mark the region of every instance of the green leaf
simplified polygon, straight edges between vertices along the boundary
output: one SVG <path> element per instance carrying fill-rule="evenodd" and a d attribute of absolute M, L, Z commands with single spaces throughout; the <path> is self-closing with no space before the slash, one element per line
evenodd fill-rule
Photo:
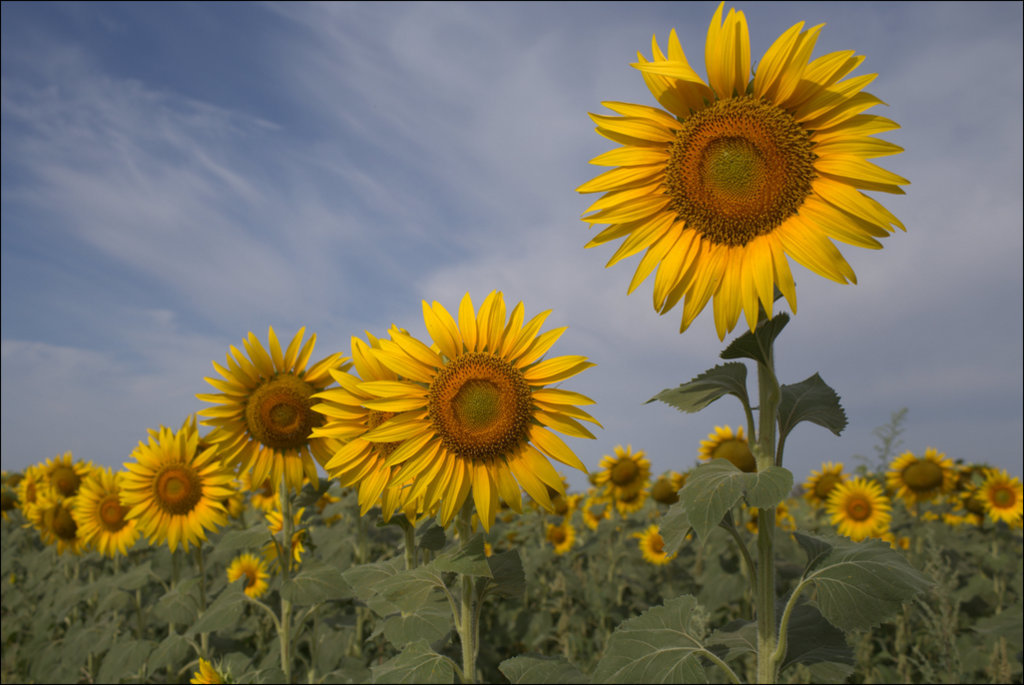
<path fill-rule="evenodd" d="M 766 469 L 753 474 L 744 474 L 747 482 L 745 496 L 747 503 L 752 507 L 767 509 L 776 505 L 788 497 L 793 487 L 793 473 L 783 467 L 770 466 Z"/>
<path fill-rule="evenodd" d="M 778 411 L 778 419 L 780 438 L 784 438 L 800 422 L 807 421 L 820 425 L 838 436 L 847 427 L 847 417 L 841 405 L 839 395 L 816 374 L 798 383 L 780 386 L 780 397 Z"/>
<path fill-rule="evenodd" d="M 455 664 L 451 659 L 433 651 L 423 639 L 406 646 L 400 654 L 379 665 L 372 667 L 372 683 L 452 683 L 455 675 Z"/>
<path fill-rule="evenodd" d="M 522 596 L 526 585 L 525 575 L 521 559 L 518 550 L 513 549 L 487 558 L 487 562 L 493 579 L 487 591 L 501 597 L 517 598 Z"/>
<path fill-rule="evenodd" d="M 441 589 L 445 585 L 438 572 L 429 566 L 402 571 L 389 578 L 383 579 L 377 583 L 376 588 L 377 593 L 400 612 L 411 613 L 415 612 L 427 603 L 436 589 Z M 385 615 L 396 612 L 387 612 Z"/>
<path fill-rule="evenodd" d="M 244 591 L 246 581 L 243 577 L 225 587 L 216 600 L 203 611 L 198 619 L 183 635 L 192 635 L 222 631 L 236 626 L 244 610 L 246 601 Z"/>
<path fill-rule="evenodd" d="M 706 674 L 699 657 L 706 651 L 701 641 L 703 637 L 703 622 L 694 614 L 698 605 L 694 597 L 686 595 L 668 601 L 662 606 L 653 607 L 641 615 L 621 623 L 609 639 L 606 649 L 593 674 L 593 681 L 608 683 L 657 683 L 706 682 Z"/>
<path fill-rule="evenodd" d="M 445 529 L 431 522 L 430 527 L 421 535 L 418 544 L 421 548 L 436 552 L 440 550 L 444 547 L 446 540 Z"/>
<path fill-rule="evenodd" d="M 895 551 L 885 542 L 878 540 L 868 540 L 858 543 L 837 539 L 828 543 L 832 545 L 832 550 L 826 554 L 819 554 L 804 574 L 802 582 L 812 584 L 816 591 L 816 604 L 822 615 L 837 628 L 845 631 L 871 628 L 885 620 L 899 609 L 900 605 L 931 586 L 931 581 L 909 565 L 903 555 Z"/>
<path fill-rule="evenodd" d="M 750 405 L 746 386 L 747 368 L 743 363 L 735 362 L 716 366 L 697 376 L 687 383 L 682 384 L 676 388 L 663 390 L 646 402 L 661 401 L 683 412 L 694 413 L 727 394 L 735 395 L 746 407 Z"/>
<path fill-rule="evenodd" d="M 179 583 L 159 599 L 154 607 L 154 613 L 159 619 L 171 623 L 190 625 L 196 619 L 199 603 L 197 597 L 198 578 L 190 578 Z"/>
<path fill-rule="evenodd" d="M 703 543 L 708 535 L 722 520 L 725 515 L 742 497 L 747 483 L 746 475 L 726 459 L 715 459 L 708 463 L 700 465 L 693 470 L 685 485 L 679 492 L 680 502 L 685 511 L 687 519 Z"/>
<path fill-rule="evenodd" d="M 179 634 L 172 633 L 159 643 L 148 656 L 148 669 L 151 673 L 167 667 L 175 667 L 186 660 L 190 653 L 190 647 L 187 640 Z"/>
<path fill-rule="evenodd" d="M 762 320 L 753 332 L 748 331 L 733 341 L 720 355 L 722 359 L 732 359 L 749 358 L 761 364 L 768 365 L 768 355 L 776 338 L 788 323 L 790 318 L 786 312 L 781 312 L 770 320 Z"/>
<path fill-rule="evenodd" d="M 147 640 L 131 640 L 112 645 L 105 656 L 96 678 L 97 682 L 108 683 L 116 683 L 126 680 L 130 682 L 138 682 L 137 674 L 157 643 Z"/>
<path fill-rule="evenodd" d="M 352 596 L 352 589 L 346 581 L 341 572 L 333 566 L 309 563 L 303 567 L 301 571 L 289 580 L 282 582 L 281 591 L 282 597 L 291 601 L 297 606 L 316 604 L 328 601 L 348 598 Z"/>
<path fill-rule="evenodd" d="M 133 567 L 128 571 L 116 576 L 116 584 L 119 589 L 126 591 L 136 590 L 143 587 L 149 583 L 151 579 L 151 561 L 146 562 Z"/>
<path fill-rule="evenodd" d="M 247 529 L 233 530 L 226 532 L 215 545 L 216 552 L 231 552 L 241 549 L 258 549 L 273 539 L 267 526 L 258 524 Z"/>
<path fill-rule="evenodd" d="M 669 507 L 659 524 L 659 532 L 663 538 L 664 550 L 667 554 L 676 554 L 685 542 L 686 535 L 692 530 L 683 502 L 679 501 Z"/>
<path fill-rule="evenodd" d="M 547 683 L 558 683 L 579 684 L 588 682 L 587 677 L 561 656 L 550 657 L 540 656 L 522 655 L 505 660 L 498 666 L 499 670 L 512 684 Z"/>
<path fill-rule="evenodd" d="M 459 573 L 465 575 L 491 577 L 492 574 L 484 550 L 484 539 L 482 534 L 478 534 L 456 550 L 439 556 L 429 565 L 438 571 Z"/>
<path fill-rule="evenodd" d="M 352 589 L 354 595 L 365 602 L 373 611 L 382 616 L 386 616 L 401 611 L 398 607 L 377 594 L 380 584 L 384 581 L 404 571 L 404 562 L 400 556 L 389 560 L 351 567 L 343 572 L 342 576 Z"/>
<path fill-rule="evenodd" d="M 401 648 L 412 641 L 423 640 L 432 643 L 446 636 L 454 627 L 451 609 L 447 599 L 436 594 L 415 612 L 394 614 L 379 622 L 371 637 L 381 633 L 396 647 Z"/>
<path fill-rule="evenodd" d="M 757 653 L 757 626 L 755 621 L 736 620 L 718 630 L 714 631 L 708 638 L 706 643 L 709 649 L 713 649 L 724 661 L 729 661 L 743 655 Z"/>
<path fill-rule="evenodd" d="M 808 604 L 797 604 L 791 614 L 787 631 L 787 651 L 780 670 L 784 670 L 799 663 L 807 666 L 811 669 L 814 682 L 843 682 L 854 670 L 855 660 L 853 650 L 848 646 L 845 634 L 827 621 L 816 608 Z"/>

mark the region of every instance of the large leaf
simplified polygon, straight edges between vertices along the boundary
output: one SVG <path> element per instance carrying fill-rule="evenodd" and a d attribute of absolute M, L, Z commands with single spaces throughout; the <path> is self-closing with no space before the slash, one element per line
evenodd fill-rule
<path fill-rule="evenodd" d="M 670 507 L 659 523 L 659 532 L 663 539 L 663 549 L 668 554 L 676 554 L 685 541 L 686 535 L 692 530 L 683 501 L 678 501 Z"/>
<path fill-rule="evenodd" d="M 699 466 L 692 471 L 685 485 L 679 492 L 680 501 L 689 523 L 702 541 L 706 541 L 708 535 L 721 522 L 725 515 L 742 497 L 748 482 L 746 475 L 726 459 L 717 459 Z"/>
<path fill-rule="evenodd" d="M 378 594 L 401 612 L 408 613 L 416 612 L 430 600 L 435 590 L 443 587 L 443 581 L 438 572 L 430 567 L 426 566 L 400 572 L 389 578 L 385 578 L 378 582 L 375 589 Z"/>
<path fill-rule="evenodd" d="M 593 674 L 593 681 L 601 683 L 706 683 L 706 674 L 699 657 L 707 651 L 703 645 L 703 623 L 693 615 L 697 604 L 695 597 L 686 595 L 668 601 L 662 606 L 653 607 L 638 617 L 626 620 L 618 626 L 608 641 L 606 649 Z"/>
<path fill-rule="evenodd" d="M 244 593 L 245 579 L 241 578 L 226 587 L 215 600 L 200 616 L 196 622 L 183 635 L 208 633 L 226 630 L 237 625 L 245 608 L 246 600 Z"/>
<path fill-rule="evenodd" d="M 807 421 L 822 426 L 838 436 L 847 425 L 847 417 L 841 405 L 839 395 L 816 374 L 798 383 L 780 386 L 780 397 L 778 411 L 778 420 L 780 437 L 785 437 L 800 422 Z"/>
<path fill-rule="evenodd" d="M 853 672 L 855 660 L 853 650 L 848 646 L 845 634 L 827 621 L 816 608 L 807 604 L 797 604 L 791 614 L 787 631 L 787 650 L 780 670 L 784 670 L 796 664 L 803 664 L 811 669 L 814 682 L 843 682 Z"/>
<path fill-rule="evenodd" d="M 424 639 L 406 645 L 401 653 L 383 663 L 372 667 L 372 683 L 453 683 L 456 665 L 449 658 L 433 651 Z"/>
<path fill-rule="evenodd" d="M 116 643 L 107 651 L 96 678 L 98 682 L 107 683 L 118 683 L 126 680 L 130 682 L 138 680 L 138 673 L 155 646 L 155 642 L 148 640 L 128 640 L 130 641 Z"/>
<path fill-rule="evenodd" d="M 352 596 L 352 589 L 346 581 L 341 572 L 333 566 L 322 564 L 315 565 L 311 563 L 304 566 L 300 572 L 281 584 L 281 596 L 297 605 L 308 605 L 317 604 L 327 601 L 348 598 Z"/>
<path fill-rule="evenodd" d="M 438 556 L 430 565 L 438 571 L 459 573 L 464 575 L 490 577 L 491 573 L 484 550 L 484 535 L 478 534 L 456 550 Z"/>
<path fill-rule="evenodd" d="M 394 614 L 377 623 L 377 627 L 371 637 L 381 633 L 396 647 L 401 648 L 408 643 L 418 640 L 425 640 L 432 643 L 446 636 L 454 627 L 451 607 L 444 597 L 437 593 L 415 612 Z"/>
<path fill-rule="evenodd" d="M 663 390 L 646 402 L 661 401 L 683 412 L 695 413 L 727 394 L 735 395 L 745 406 L 749 406 L 749 399 L 746 386 L 747 367 L 741 363 L 735 362 L 716 366 L 708 370 L 676 388 Z"/>
<path fill-rule="evenodd" d="M 746 478 L 745 498 L 750 507 L 765 508 L 773 507 L 788 497 L 793 487 L 793 474 L 783 467 L 769 466 L 768 468 L 755 474 L 744 474 Z"/>
<path fill-rule="evenodd" d="M 768 365 L 768 357 L 775 339 L 789 322 L 790 317 L 785 312 L 781 312 L 770 320 L 760 320 L 754 332 L 748 331 L 733 341 L 720 355 L 722 359 L 732 359 L 749 358 L 761 364 Z"/>
<path fill-rule="evenodd" d="M 589 682 L 586 676 L 561 656 L 551 657 L 523 655 L 504 660 L 498 667 L 501 673 L 513 684 L 548 683 L 558 683 L 577 684 Z"/>
<path fill-rule="evenodd" d="M 197 616 L 199 603 L 197 599 L 199 579 L 194 577 L 179 583 L 159 599 L 154 607 L 154 614 L 161 620 L 173 623 L 190 625 Z"/>
<path fill-rule="evenodd" d="M 487 561 L 492 575 L 492 579 L 488 588 L 488 592 L 501 597 L 517 598 L 522 596 L 526 586 L 524 570 L 518 550 L 514 549 L 488 557 Z"/>

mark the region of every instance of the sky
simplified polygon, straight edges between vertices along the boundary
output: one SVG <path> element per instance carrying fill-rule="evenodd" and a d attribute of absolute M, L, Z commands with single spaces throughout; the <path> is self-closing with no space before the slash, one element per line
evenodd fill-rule
<path fill-rule="evenodd" d="M 426 340 L 420 302 L 437 300 L 452 312 L 467 291 L 478 306 L 491 290 L 501 290 L 509 307 L 522 300 L 528 316 L 551 309 L 545 328 L 568 327 L 550 354 L 583 354 L 597 365 L 561 385 L 594 398 L 595 440 L 566 439 L 590 470 L 619 444 L 645 451 L 655 474 L 694 466 L 701 443 L 717 425 L 743 426 L 742 407 L 728 396 L 695 415 L 647 400 L 721 362 L 710 307 L 681 335 L 679 308 L 660 317 L 651 307 L 651 280 L 627 296 L 637 257 L 605 269 L 615 245 L 583 249 L 594 232 L 578 218 L 595 198 L 574 190 L 601 171 L 588 160 L 616 146 L 595 133 L 587 112 L 603 113 L 602 100 L 657 105 L 631 63 L 675 27 L 691 63 L 702 75 L 705 33 L 717 3 L 105 3 L 2 3 L 2 271 L 2 468 L 11 472 L 71 450 L 76 458 L 119 468 L 151 427 L 173 426 L 204 406 L 194 395 L 213 391 L 204 379 L 251 330 L 266 343 L 268 325 L 286 342 L 301 326 L 318 336 L 313 360 L 350 348 L 351 337 L 382 336 L 393 323 Z M 827 460 L 857 466 L 855 455 L 874 456 L 877 429 L 906 407 L 900 451 L 936 448 L 951 458 L 991 464 L 1022 475 L 1022 5 L 1018 3 L 744 3 L 755 61 L 781 32 L 800 21 L 825 24 L 813 56 L 852 48 L 867 58 L 854 74 L 878 73 L 868 90 L 889 105 L 871 109 L 903 126 L 881 136 L 907 150 L 879 163 L 911 181 L 906 195 L 877 197 L 907 225 L 878 251 L 841 246 L 860 283 L 841 286 L 793 264 L 799 310 L 776 343 L 780 382 L 795 384 L 817 371 L 841 396 L 850 423 L 840 438 L 814 424 L 801 424 L 787 440 L 785 464 L 800 482 Z M 562 467 L 574 490 L 586 486 L 583 474 Z"/>

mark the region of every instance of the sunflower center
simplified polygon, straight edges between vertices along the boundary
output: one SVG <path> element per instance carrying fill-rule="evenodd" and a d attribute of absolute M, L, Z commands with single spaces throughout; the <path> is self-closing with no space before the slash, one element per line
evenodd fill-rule
<path fill-rule="evenodd" d="M 199 502 L 202 496 L 202 483 L 197 473 L 187 465 L 179 464 L 172 464 L 163 468 L 158 474 L 155 480 L 154 491 L 155 500 L 163 510 L 174 515 L 185 515 L 192 511 Z"/>
<path fill-rule="evenodd" d="M 870 502 L 866 499 L 858 497 L 854 497 L 849 500 L 846 506 L 846 512 L 849 518 L 858 521 L 863 521 L 869 519 L 872 513 L 872 507 Z"/>
<path fill-rule="evenodd" d="M 902 479 L 908 488 L 916 492 L 925 492 L 940 487 L 943 482 L 943 470 L 939 465 L 931 461 L 923 460 L 913 462 L 902 471 Z"/>
<path fill-rule="evenodd" d="M 556 527 L 551 529 L 548 535 L 548 539 L 557 546 L 564 543 L 567 538 L 567 533 L 562 527 Z"/>
<path fill-rule="evenodd" d="M 243 572 L 246 577 L 246 589 L 251 588 L 256 584 L 258 580 L 258 576 L 257 569 L 253 567 L 249 566 L 244 568 L 243 567 Z"/>
<path fill-rule="evenodd" d="M 1016 495 L 1013 489 L 1008 487 L 995 487 L 990 495 L 990 499 L 993 506 L 999 509 L 1008 509 L 1013 507 L 1016 503 Z"/>
<path fill-rule="evenodd" d="M 833 489 L 840 481 L 839 475 L 831 474 L 823 474 L 815 484 L 813 490 L 816 497 L 824 501 Z"/>
<path fill-rule="evenodd" d="M 664 549 L 664 543 L 663 538 L 658 534 L 654 534 L 649 540 L 649 546 L 652 552 L 659 554 L 663 553 Z"/>
<path fill-rule="evenodd" d="M 52 471 L 51 480 L 58 491 L 63 497 L 70 497 L 76 493 L 81 482 L 81 478 L 72 467 L 64 466 L 59 466 Z"/>
<path fill-rule="evenodd" d="M 721 442 L 715 447 L 711 453 L 712 458 L 723 458 L 729 461 L 743 472 L 756 472 L 756 463 L 748 444 L 745 440 L 735 439 L 729 439 Z"/>
<path fill-rule="evenodd" d="M 521 372 L 506 361 L 487 353 L 469 353 L 453 359 L 438 373 L 430 387 L 428 402 L 428 414 L 444 446 L 461 456 L 476 460 L 487 460 L 507 455 L 526 440 L 532 414 L 532 405 L 530 388 Z"/>
<path fill-rule="evenodd" d="M 277 449 L 295 449 L 305 445 L 312 429 L 322 423 L 322 416 L 311 410 L 313 387 L 301 379 L 289 373 L 282 373 L 262 385 L 253 392 L 246 405 L 245 412 L 246 423 L 250 434 L 265 446 Z"/>
<path fill-rule="evenodd" d="M 63 506 L 59 505 L 54 512 L 51 529 L 55 535 L 63 540 L 68 541 L 75 540 L 77 533 L 77 526 L 69 510 Z"/>
<path fill-rule="evenodd" d="M 651 491 L 651 495 L 654 500 L 660 503 L 667 504 L 673 504 L 679 500 L 678 492 L 669 480 L 661 478 L 654 484 Z"/>
<path fill-rule="evenodd" d="M 126 524 L 125 515 L 128 510 L 121 506 L 119 499 L 117 494 L 107 494 L 100 502 L 98 508 L 98 516 L 104 528 L 110 532 L 116 532 L 122 529 Z"/>
<path fill-rule="evenodd" d="M 625 486 L 631 484 L 636 477 L 639 470 L 637 465 L 632 459 L 624 459 L 619 461 L 612 467 L 610 475 L 610 480 L 618 486 Z"/>
<path fill-rule="evenodd" d="M 713 243 L 733 247 L 745 245 L 757 237 L 771 232 L 796 212 L 811 191 L 811 182 L 815 178 L 813 145 L 808 132 L 785 110 L 748 95 L 719 101 L 689 117 L 676 134 L 665 173 L 666 186 L 672 199 L 671 207 L 685 224 Z"/>

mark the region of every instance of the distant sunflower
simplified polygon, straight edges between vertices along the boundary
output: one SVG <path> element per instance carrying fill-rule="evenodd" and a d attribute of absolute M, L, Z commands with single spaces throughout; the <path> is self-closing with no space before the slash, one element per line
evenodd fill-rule
<path fill-rule="evenodd" d="M 59 497 L 51 488 L 40 494 L 32 510 L 33 517 L 31 522 L 37 530 L 45 544 L 56 546 L 58 554 L 68 551 L 76 555 L 80 554 L 87 546 L 87 542 L 80 532 L 72 514 L 74 506 L 74 499 Z"/>
<path fill-rule="evenodd" d="M 127 518 L 128 508 L 121 503 L 120 495 L 123 472 L 113 472 L 110 468 L 98 467 L 81 483 L 72 515 L 78 526 L 80 536 L 105 556 L 112 557 L 117 553 L 126 555 L 139 536 L 135 520 Z"/>
<path fill-rule="evenodd" d="M 651 487 L 650 495 L 652 499 L 661 504 L 669 505 L 679 501 L 678 490 L 674 484 L 679 480 L 673 477 L 680 474 L 666 474 L 659 477 Z"/>
<path fill-rule="evenodd" d="M 613 504 L 606 498 L 588 497 L 584 502 L 582 508 L 582 517 L 585 525 L 592 530 L 596 530 L 602 520 L 610 519 Z"/>
<path fill-rule="evenodd" d="M 996 521 L 1002 521 L 1011 525 L 1020 520 L 1024 514 L 1024 487 L 1019 479 L 1015 477 L 1011 478 L 1005 470 L 989 469 L 984 480 L 979 487 L 976 497 L 983 505 L 989 517 Z"/>
<path fill-rule="evenodd" d="M 301 564 L 302 554 L 306 551 L 303 542 L 306 536 L 306 530 L 298 528 L 306 508 L 299 508 L 293 515 L 293 531 L 290 546 L 291 558 L 295 565 Z M 267 524 L 270 532 L 276 539 L 283 529 L 283 513 L 279 510 L 274 510 L 266 513 Z M 273 541 L 265 544 L 262 550 L 264 558 L 269 563 L 279 562 L 277 545 Z"/>
<path fill-rule="evenodd" d="M 25 469 L 23 477 L 17 485 L 17 493 L 19 506 L 27 522 L 32 520 L 32 509 L 36 504 L 41 493 L 49 489 L 49 482 L 44 473 L 42 465 L 36 464 L 30 466 Z"/>
<path fill-rule="evenodd" d="M 631 494 L 626 493 L 619 497 L 614 498 L 614 506 L 620 515 L 626 516 L 642 509 L 648 496 L 648 490 L 643 489 Z"/>
<path fill-rule="evenodd" d="M 231 483 L 235 474 L 222 462 L 215 445 L 201 449 L 194 415 L 176 432 L 162 426 L 159 431 L 150 430 L 147 443 L 140 442 L 132 454 L 136 461 L 124 463 L 126 471 L 121 480 L 121 501 L 129 510 L 127 519 L 137 519 L 140 532 L 148 537 L 150 544 L 167 544 L 172 552 L 180 545 L 187 551 L 190 545 L 198 545 L 206 539 L 206 531 L 228 524 L 223 501 L 232 494 Z"/>
<path fill-rule="evenodd" d="M 258 484 L 253 481 L 251 473 L 247 471 L 242 471 L 240 475 L 241 484 L 241 488 L 245 491 L 249 492 L 250 501 L 253 507 L 265 513 L 280 507 L 280 495 L 278 490 L 269 477 Z"/>
<path fill-rule="evenodd" d="M 604 489 L 605 496 L 618 500 L 631 500 L 639 491 L 643 490 L 649 485 L 650 467 L 650 462 L 645 456 L 645 452 L 641 450 L 633 452 L 631 445 L 624 447 L 620 445 L 614 448 L 614 456 L 606 455 L 602 458 L 596 481 L 597 486 Z"/>
<path fill-rule="evenodd" d="M 313 459 L 323 463 L 329 457 L 322 439 L 312 438 L 312 430 L 322 423 L 322 415 L 312 411 L 313 395 L 325 389 L 331 382 L 330 370 L 348 368 L 341 353 L 332 354 L 306 369 L 316 341 L 315 333 L 302 345 L 305 328 L 299 329 L 283 354 L 272 326 L 268 332 L 269 354 L 252 331 L 243 342 L 247 355 L 232 345 L 226 357 L 227 369 L 214 362 L 214 368 L 224 379 L 204 378 L 221 393 L 196 395 L 198 399 L 220 405 L 200 410 L 204 425 L 214 427 L 206 438 L 220 447 L 224 459 L 232 464 L 239 464 L 242 471 L 251 471 L 252 482 L 260 484 L 268 478 L 275 490 L 283 477 L 289 489 L 300 490 L 306 477 L 315 482 L 318 477 Z"/>
<path fill-rule="evenodd" d="M 62 455 L 46 460 L 46 464 L 43 468 L 44 473 L 55 493 L 58 497 L 69 498 L 76 495 L 81 484 L 93 468 L 91 463 L 73 460 L 71 452 L 66 452 Z"/>
<path fill-rule="evenodd" d="M 856 478 L 834 486 L 829 496 L 826 509 L 832 524 L 837 526 L 839 533 L 855 541 L 880 535 L 888 528 L 891 518 L 891 505 L 880 484 L 863 478 Z"/>
<path fill-rule="evenodd" d="M 643 557 L 648 563 L 656 565 L 663 565 L 668 564 L 675 555 L 671 555 L 665 552 L 664 547 L 664 541 L 656 524 L 652 524 L 643 531 L 635 533 L 632 535 L 639 540 L 639 547 Z"/>
<path fill-rule="evenodd" d="M 431 348 L 397 328 L 371 354 L 402 379 L 360 382 L 358 389 L 377 398 L 362 403 L 365 408 L 395 415 L 361 437 L 371 443 L 399 443 L 387 456 L 384 466 L 402 465 L 391 477 L 391 489 L 402 488 L 406 498 L 424 498 L 424 510 L 440 503 L 440 524 L 446 527 L 471 495 L 485 530 L 492 525 L 501 500 L 521 512 L 521 488 L 547 509 L 552 507 L 546 486 L 564 494 L 564 484 L 548 457 L 585 472 L 587 468 L 554 431 L 580 438 L 595 437 L 580 421 L 598 422 L 576 405 L 591 405 L 594 401 L 576 392 L 549 387 L 594 365 L 581 355 L 541 359 L 566 328 L 538 334 L 548 311 L 525 322 L 522 302 L 516 305 L 507 319 L 502 293 L 495 291 L 487 296 L 477 312 L 468 293 L 461 301 L 457 322 L 440 303 L 423 304 L 424 320 L 435 347 Z"/>
<path fill-rule="evenodd" d="M 841 80 L 864 60 L 848 50 L 809 60 L 822 25 L 805 30 L 803 21 L 790 28 L 768 49 L 751 79 L 750 43 L 744 14 L 731 9 L 722 21 L 724 2 L 714 14 L 706 40 L 707 85 L 688 63 L 675 31 L 669 34 L 667 58 L 653 38 L 651 62 L 638 52 L 637 68 L 663 109 L 619 102 L 601 103 L 619 116 L 591 115 L 599 134 L 623 146 L 592 159 L 591 164 L 615 167 L 577 188 L 580 193 L 605 193 L 587 209 L 583 222 L 609 225 L 586 245 L 590 247 L 625 238 L 607 265 L 644 251 L 629 288 L 631 292 L 657 268 L 653 294 L 654 310 L 664 314 L 685 297 L 680 331 L 685 330 L 713 296 L 715 327 L 721 339 L 734 327 L 742 310 L 751 329 L 755 328 L 760 307 L 770 315 L 776 286 L 796 311 L 795 287 L 787 256 L 820 275 L 841 283 L 856 282 L 855 274 L 831 240 L 868 248 L 881 248 L 877 240 L 904 226 L 877 201 L 862 194 L 861 189 L 901 194 L 908 181 L 867 161 L 900 152 L 902 148 L 870 136 L 899 127 L 886 118 L 861 113 L 882 101 L 862 91 L 875 74 Z"/>
<path fill-rule="evenodd" d="M 833 488 L 846 480 L 843 471 L 843 464 L 836 465 L 831 462 L 822 463 L 821 471 L 813 471 L 804 486 L 804 497 L 811 503 L 820 507 L 825 505 Z"/>
<path fill-rule="evenodd" d="M 886 475 L 886 486 L 910 505 L 915 505 L 932 500 L 953 490 L 958 478 L 952 461 L 934 448 L 928 447 L 923 456 L 919 457 L 908 451 L 893 460 Z"/>
<path fill-rule="evenodd" d="M 726 459 L 742 471 L 750 473 L 757 471 L 756 462 L 747 440 L 744 435 L 742 426 L 734 433 L 729 426 L 716 426 L 713 433 L 709 434 L 707 440 L 702 441 L 698 456 L 702 460 L 710 460 L 720 458 Z"/>
<path fill-rule="evenodd" d="M 569 551 L 572 547 L 576 539 L 574 527 L 568 521 L 564 521 L 560 524 L 548 524 L 546 530 L 546 539 L 554 548 L 555 554 L 562 555 Z"/>
<path fill-rule="evenodd" d="M 214 667 L 210 662 L 201 658 L 199 660 L 199 670 L 194 673 L 189 682 L 194 685 L 219 685 L 226 682 L 224 678 Z"/>
<path fill-rule="evenodd" d="M 243 592 L 248 596 L 255 599 L 265 594 L 269 587 L 268 581 L 269 575 L 265 562 L 251 553 L 244 553 L 235 557 L 228 567 L 226 572 L 229 584 L 243 577 L 247 578 Z"/>

